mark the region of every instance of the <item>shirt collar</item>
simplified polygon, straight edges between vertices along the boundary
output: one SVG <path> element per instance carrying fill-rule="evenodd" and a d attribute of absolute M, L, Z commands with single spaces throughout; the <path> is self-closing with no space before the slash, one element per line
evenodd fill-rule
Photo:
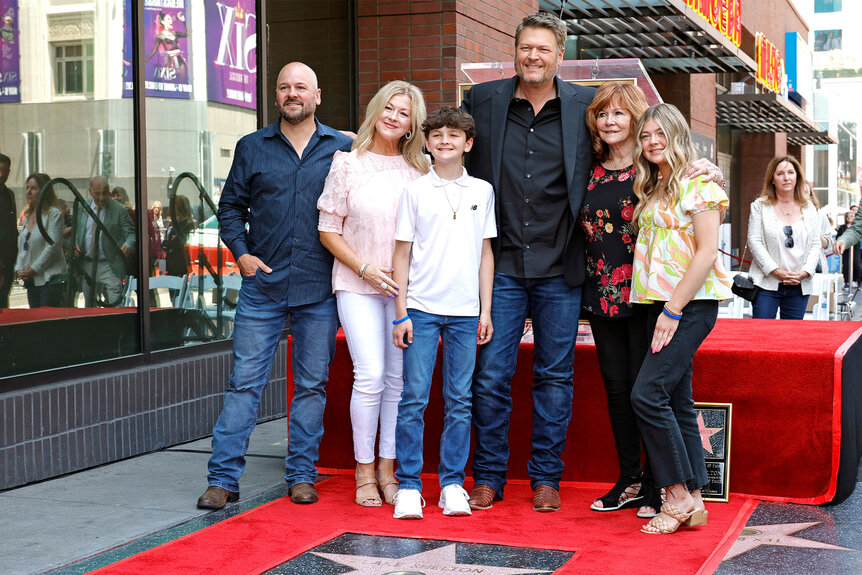
<path fill-rule="evenodd" d="M 462 165 L 461 174 L 456 180 L 446 180 L 440 177 L 432 165 L 432 167 L 429 173 L 432 184 L 436 187 L 442 187 L 452 183 L 454 183 L 462 187 L 467 185 L 467 170 Z"/>
<path fill-rule="evenodd" d="M 512 101 L 525 100 L 524 98 L 519 98 L 515 93 L 520 82 L 520 78 L 518 76 L 514 76 L 516 80 L 514 88 L 512 92 Z M 560 89 L 560 81 L 559 77 L 555 76 L 553 80 L 554 82 L 555 94 L 555 98 L 561 98 Z"/>
<path fill-rule="evenodd" d="M 339 132 L 332 128 L 319 122 L 319 120 L 315 117 L 314 119 L 316 127 L 316 134 L 320 137 L 337 135 Z M 280 116 L 276 121 L 265 128 L 264 137 L 278 137 L 281 133 L 280 126 L 281 118 Z"/>

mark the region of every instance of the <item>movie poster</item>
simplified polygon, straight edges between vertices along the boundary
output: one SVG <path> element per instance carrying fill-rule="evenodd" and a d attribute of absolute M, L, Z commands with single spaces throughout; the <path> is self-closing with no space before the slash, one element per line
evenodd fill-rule
<path fill-rule="evenodd" d="M 190 64 L 189 43 L 188 39 L 189 31 L 186 21 L 186 0 L 145 0 L 144 9 L 144 31 L 145 71 L 146 76 L 145 85 L 147 96 L 186 99 L 191 97 Z"/>
<path fill-rule="evenodd" d="M 257 48 L 255 4 L 254 0 L 205 0 L 208 100 L 253 109 L 257 108 L 256 46 Z"/>
<path fill-rule="evenodd" d="M 123 62 L 123 89 L 122 98 L 131 98 L 133 95 L 133 69 L 132 64 L 133 56 L 132 33 L 132 17 L 131 0 L 124 0 L 123 10 L 124 22 Z"/>
<path fill-rule="evenodd" d="M 0 103 L 20 102 L 20 78 L 18 8 L 18 0 L 0 0 Z"/>

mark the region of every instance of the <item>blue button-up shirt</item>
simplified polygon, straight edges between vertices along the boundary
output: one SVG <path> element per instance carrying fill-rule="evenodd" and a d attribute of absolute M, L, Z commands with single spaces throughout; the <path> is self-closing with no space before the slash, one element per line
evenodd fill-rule
<path fill-rule="evenodd" d="M 219 203 L 218 216 L 221 227 L 220 236 L 237 260 L 244 254 L 253 254 L 273 270 L 270 274 L 258 269 L 256 280 L 263 291 L 275 302 L 282 301 L 287 294 L 290 307 L 319 302 L 331 295 L 332 256 L 319 242 L 317 201 L 322 192 L 334 153 L 338 150 L 349 151 L 354 141 L 335 130 L 316 121 L 317 128 L 304 150 L 301 159 L 281 131 L 280 119 L 273 124 L 241 138 L 236 147 L 234 160 Z"/>

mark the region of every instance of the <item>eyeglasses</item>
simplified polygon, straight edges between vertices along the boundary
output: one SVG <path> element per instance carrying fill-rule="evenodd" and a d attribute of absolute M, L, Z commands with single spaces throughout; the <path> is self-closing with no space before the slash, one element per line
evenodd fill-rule
<path fill-rule="evenodd" d="M 32 232 L 28 230 L 28 231 L 25 237 L 25 241 L 23 247 L 25 251 L 29 249 L 29 242 L 31 235 Z"/>
<path fill-rule="evenodd" d="M 786 237 L 785 240 L 785 247 L 790 248 L 794 248 L 794 241 L 792 236 L 793 232 L 792 226 L 788 225 L 783 227 L 783 231 Z"/>

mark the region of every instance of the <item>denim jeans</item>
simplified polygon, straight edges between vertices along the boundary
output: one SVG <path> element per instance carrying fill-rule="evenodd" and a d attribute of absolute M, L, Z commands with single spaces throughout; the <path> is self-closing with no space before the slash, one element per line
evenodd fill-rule
<path fill-rule="evenodd" d="M 212 454 L 208 466 L 208 484 L 236 492 L 245 466 L 245 457 L 251 433 L 255 426 L 261 394 L 268 384 L 273 361 L 285 322 L 289 318 L 293 340 L 292 361 L 294 380 L 294 394 L 288 421 L 288 451 L 285 461 L 285 478 L 289 486 L 303 482 L 314 483 L 317 476 L 315 465 L 323 432 L 323 418 L 325 402 L 325 385 L 328 380 L 330 364 L 334 356 L 338 320 L 335 296 L 313 304 L 291 307 L 287 305 L 287 296 L 280 302 L 274 302 L 260 290 L 254 277 L 244 277 L 236 309 L 233 348 L 234 367 L 225 392 L 224 407 L 213 429 Z"/>
<path fill-rule="evenodd" d="M 803 319 L 807 307 L 809 296 L 802 294 L 802 289 L 800 285 L 789 285 L 779 284 L 778 289 L 774 291 L 761 289 L 757 298 L 753 304 L 753 319 L 774 319 L 780 307 L 780 319 Z"/>
<path fill-rule="evenodd" d="M 631 399 L 647 452 L 656 486 L 663 487 L 684 483 L 691 489 L 701 488 L 708 483 L 701 439 L 692 396 L 692 360 L 699 346 L 714 327 L 718 312 L 718 302 L 714 300 L 693 300 L 683 308 L 681 320 L 669 344 L 656 354 L 648 351 L 633 389 Z M 659 314 L 665 302 L 658 302 L 650 305 L 648 331 L 651 340 Z"/>
<path fill-rule="evenodd" d="M 407 309 L 413 325 L 413 341 L 404 351 L 403 367 L 404 387 L 399 405 L 396 429 L 396 449 L 398 464 L 396 475 L 402 489 L 422 489 L 420 474 L 423 464 L 424 413 L 429 397 L 438 348 L 438 342 L 442 337 L 444 420 L 440 446 L 439 481 L 441 487 L 463 484 L 470 446 L 471 381 L 476 359 L 478 316 L 445 316 L 426 313 L 416 309 Z"/>
<path fill-rule="evenodd" d="M 573 387 L 573 357 L 580 311 L 581 289 L 568 286 L 562 276 L 531 280 L 495 273 L 491 314 L 495 332 L 491 341 L 480 348 L 472 389 L 473 403 L 473 422 L 477 440 L 472 471 L 476 483 L 488 485 L 502 498 L 509 455 L 509 417 L 512 409 L 511 383 L 516 367 L 520 341 L 528 311 L 532 320 L 534 339 L 534 373 L 532 422 L 533 426 L 531 459 L 528 463 L 528 472 L 533 490 L 539 485 L 549 485 L 558 489 L 563 467 L 561 458 L 572 413 Z"/>

